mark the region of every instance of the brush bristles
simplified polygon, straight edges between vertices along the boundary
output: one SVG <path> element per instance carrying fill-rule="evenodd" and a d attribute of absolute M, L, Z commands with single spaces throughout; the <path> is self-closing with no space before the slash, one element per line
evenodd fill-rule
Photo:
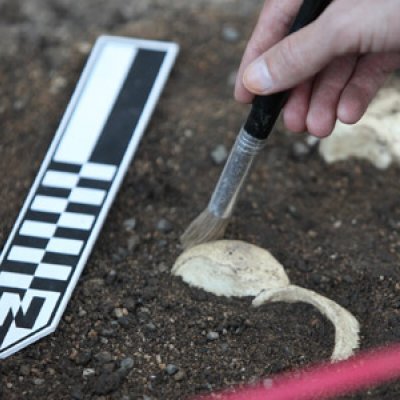
<path fill-rule="evenodd" d="M 183 234 L 180 239 L 182 246 L 186 249 L 195 246 L 195 245 L 203 243 L 222 238 L 224 234 L 226 228 L 229 222 L 229 218 L 222 218 L 218 217 L 213 214 L 206 208 L 189 226 Z"/>

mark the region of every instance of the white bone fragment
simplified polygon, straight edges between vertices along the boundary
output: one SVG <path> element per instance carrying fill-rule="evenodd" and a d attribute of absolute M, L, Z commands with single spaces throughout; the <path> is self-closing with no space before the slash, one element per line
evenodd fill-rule
<path fill-rule="evenodd" d="M 191 248 L 178 257 L 172 270 L 173 274 L 182 277 L 184 281 L 190 285 L 201 288 L 216 295 L 241 297 L 257 295 L 266 288 L 279 288 L 289 285 L 289 280 L 282 266 L 270 253 L 256 246 L 240 241 L 223 240 L 202 244 Z"/>
<path fill-rule="evenodd" d="M 278 289 L 267 289 L 258 295 L 253 301 L 253 306 L 258 306 L 270 302 L 279 302 L 281 301 L 290 303 L 301 302 L 307 303 L 314 306 L 333 323 L 335 330 L 335 346 L 334 351 L 331 357 L 332 361 L 344 360 L 353 355 L 353 351 L 359 347 L 359 324 L 355 317 L 345 309 L 326 297 L 322 296 L 315 292 L 304 288 L 293 285 L 287 287 Z"/>
<path fill-rule="evenodd" d="M 234 297 L 256 296 L 252 305 L 259 306 L 268 302 L 304 302 L 313 305 L 332 322 L 335 328 L 335 347 L 331 358 L 332 362 L 350 357 L 359 345 L 359 324 L 353 315 L 333 301 L 312 291 L 291 284 L 281 264 L 267 251 L 256 246 L 241 241 L 221 240 L 199 245 L 191 248 L 183 253 L 176 261 L 172 270 L 173 274 L 181 277 L 189 285 L 200 288 L 219 296 Z"/>
<path fill-rule="evenodd" d="M 327 163 L 332 163 L 353 158 L 365 159 L 369 161 L 379 169 L 387 169 L 393 162 L 400 165 L 400 89 L 391 87 L 382 89 L 378 94 L 369 107 L 367 112 L 359 122 L 353 125 L 347 125 L 338 121 L 334 130 L 331 136 L 320 141 L 319 151 L 321 155 Z"/>

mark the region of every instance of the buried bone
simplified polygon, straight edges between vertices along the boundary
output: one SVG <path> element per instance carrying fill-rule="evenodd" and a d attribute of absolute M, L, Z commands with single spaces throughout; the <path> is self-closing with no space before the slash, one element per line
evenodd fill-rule
<path fill-rule="evenodd" d="M 219 296 L 236 297 L 255 296 L 252 305 L 257 306 L 270 302 L 304 302 L 314 306 L 332 322 L 335 328 L 335 347 L 331 357 L 332 361 L 342 360 L 350 357 L 359 345 L 359 324 L 355 317 L 349 312 L 331 300 L 310 290 L 293 285 L 291 285 L 282 265 L 267 251 L 256 246 L 240 241 L 222 240 L 203 244 L 191 248 L 178 257 L 172 270 L 173 274 L 181 277 L 189 285 L 200 288 Z"/>
<path fill-rule="evenodd" d="M 338 121 L 332 135 L 320 142 L 319 151 L 321 155 L 328 164 L 352 158 L 356 158 L 368 160 L 379 169 L 386 169 L 393 163 L 400 164 L 400 89 L 399 91 L 400 83 L 396 81 L 396 87 L 385 88 L 381 90 L 371 104 L 367 112 L 359 122 L 353 125 L 348 125 Z"/>

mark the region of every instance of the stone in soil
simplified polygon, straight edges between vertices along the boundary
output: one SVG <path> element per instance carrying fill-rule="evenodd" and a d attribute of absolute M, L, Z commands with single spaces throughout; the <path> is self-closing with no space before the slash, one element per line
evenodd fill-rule
<path fill-rule="evenodd" d="M 110 374 L 108 373 L 104 373 L 99 376 L 95 383 L 94 388 L 94 392 L 99 395 L 105 395 L 113 392 L 117 390 L 121 383 L 123 376 L 118 372 L 114 372 Z"/>
<path fill-rule="evenodd" d="M 82 400 L 84 397 L 82 390 L 80 386 L 77 386 L 72 388 L 70 393 L 73 400 Z"/>
<path fill-rule="evenodd" d="M 180 369 L 174 376 L 174 380 L 178 382 L 184 380 L 184 379 L 186 375 L 185 371 Z"/>
<path fill-rule="evenodd" d="M 125 220 L 123 224 L 125 229 L 125 230 L 130 231 L 134 231 L 136 226 L 136 219 L 134 218 L 130 218 L 126 220 Z"/>
<path fill-rule="evenodd" d="M 134 358 L 128 357 L 121 360 L 120 367 L 121 368 L 127 370 L 128 370 L 132 369 L 134 365 L 134 360 L 132 359 Z"/>
<path fill-rule="evenodd" d="M 84 369 L 82 374 L 83 378 L 85 378 L 95 375 L 96 372 L 94 368 L 86 368 Z"/>
<path fill-rule="evenodd" d="M 207 333 L 207 340 L 212 341 L 219 339 L 219 333 L 214 331 L 211 331 Z"/>
<path fill-rule="evenodd" d="M 30 374 L 30 370 L 31 372 L 30 366 L 26 365 L 22 365 L 20 368 L 20 369 L 19 373 L 23 376 L 29 376 Z"/>
<path fill-rule="evenodd" d="M 308 146 L 304 143 L 300 141 L 297 141 L 293 143 L 291 150 L 291 154 L 293 158 L 293 159 L 301 161 L 303 160 L 310 154 L 311 150 L 309 146 Z"/>
<path fill-rule="evenodd" d="M 228 42 L 235 42 L 239 40 L 240 35 L 238 31 L 232 26 L 228 25 L 224 25 L 222 31 L 222 35 L 225 41 L 226 40 Z"/>
<path fill-rule="evenodd" d="M 84 366 L 88 364 L 91 361 L 92 357 L 92 352 L 90 351 L 81 350 L 76 356 L 75 359 L 75 363 L 78 365 Z"/>
<path fill-rule="evenodd" d="M 138 246 L 140 243 L 140 239 L 139 235 L 131 235 L 127 240 L 127 248 L 129 252 L 133 252 Z"/>
<path fill-rule="evenodd" d="M 165 369 L 165 371 L 166 371 L 168 375 L 173 375 L 178 372 L 179 369 L 176 365 L 172 364 L 168 364 Z"/>
<path fill-rule="evenodd" d="M 211 153 L 211 157 L 214 162 L 216 165 L 220 165 L 224 163 L 227 159 L 228 155 L 228 152 L 225 146 L 223 145 L 218 145 L 213 149 Z"/>
<path fill-rule="evenodd" d="M 157 222 L 156 227 L 156 229 L 161 232 L 164 233 L 168 233 L 172 231 L 173 229 L 173 227 L 170 221 L 164 218 L 162 218 Z"/>
<path fill-rule="evenodd" d="M 105 351 L 102 352 L 98 353 L 94 356 L 94 357 L 98 363 L 103 364 L 105 364 L 111 361 L 112 360 L 112 356 L 109 352 Z"/>

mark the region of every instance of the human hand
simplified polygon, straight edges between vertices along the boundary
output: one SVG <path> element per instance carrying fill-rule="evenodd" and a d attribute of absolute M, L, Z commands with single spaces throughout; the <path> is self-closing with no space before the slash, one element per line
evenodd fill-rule
<path fill-rule="evenodd" d="M 400 0 L 334 0 L 316 21 L 297 32 L 284 38 L 300 8 L 303 0 L 266 0 L 260 16 L 242 59 L 236 82 L 235 97 L 239 102 L 250 103 L 255 94 L 265 95 L 293 88 L 283 112 L 284 123 L 289 130 L 296 132 L 307 131 L 316 136 L 323 137 L 331 133 L 337 120 L 350 124 L 355 123 L 362 117 L 371 101 L 388 76 L 400 65 Z"/>

